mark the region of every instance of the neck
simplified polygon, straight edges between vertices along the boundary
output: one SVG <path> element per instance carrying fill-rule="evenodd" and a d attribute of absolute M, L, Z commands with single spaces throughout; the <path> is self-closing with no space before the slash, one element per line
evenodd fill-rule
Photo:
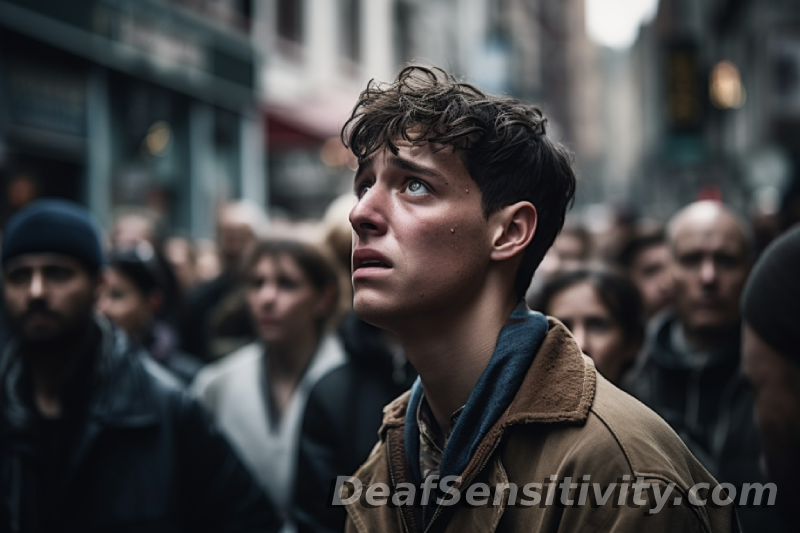
<path fill-rule="evenodd" d="M 440 428 L 448 428 L 451 415 L 465 404 L 481 375 L 487 366 L 494 352 L 500 332 L 518 302 L 514 295 L 502 300 L 496 296 L 504 293 L 488 290 L 479 294 L 473 305 L 452 308 L 433 317 L 427 316 L 398 332 L 409 360 L 418 372 L 424 386 L 426 399 Z"/>
<path fill-rule="evenodd" d="M 267 348 L 270 381 L 288 384 L 293 389 L 302 377 L 308 365 L 316 350 L 320 337 L 318 333 L 288 342 L 276 343 L 268 343 Z"/>
<path fill-rule="evenodd" d="M 738 327 L 691 330 L 684 326 L 683 331 L 688 346 L 691 350 L 708 352 L 713 351 L 728 344 L 732 336 L 738 339 Z"/>
<path fill-rule="evenodd" d="M 37 407 L 40 413 L 47 418 L 58 418 L 62 415 L 63 397 L 65 383 L 71 377 L 70 371 L 85 350 L 85 344 L 91 333 L 91 324 L 87 324 L 86 328 L 71 337 L 56 344 L 35 348 L 23 349 L 23 355 L 29 362 L 34 388 L 34 394 Z"/>

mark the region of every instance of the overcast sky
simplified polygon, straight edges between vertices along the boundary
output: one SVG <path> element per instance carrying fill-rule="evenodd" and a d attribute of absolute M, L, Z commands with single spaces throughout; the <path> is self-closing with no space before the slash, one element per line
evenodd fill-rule
<path fill-rule="evenodd" d="M 589 36 L 598 44 L 619 49 L 629 47 L 637 37 L 639 26 L 644 22 L 651 20 L 655 14 L 658 4 L 658 0 L 586 0 L 586 25 Z"/>

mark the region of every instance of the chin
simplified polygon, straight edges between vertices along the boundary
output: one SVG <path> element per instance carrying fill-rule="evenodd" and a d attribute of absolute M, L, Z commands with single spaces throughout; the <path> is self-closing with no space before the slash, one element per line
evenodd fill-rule
<path fill-rule="evenodd" d="M 397 309 L 392 306 L 383 303 L 369 298 L 359 297 L 357 294 L 354 299 L 353 308 L 354 312 L 364 321 L 374 326 L 384 329 L 390 329 L 397 317 Z"/>

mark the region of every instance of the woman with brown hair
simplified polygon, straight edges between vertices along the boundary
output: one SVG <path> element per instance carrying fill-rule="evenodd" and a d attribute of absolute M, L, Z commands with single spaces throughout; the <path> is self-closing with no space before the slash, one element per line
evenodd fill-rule
<path fill-rule="evenodd" d="M 545 284 L 535 307 L 543 313 L 557 318 L 569 329 L 582 351 L 594 360 L 596 368 L 611 382 L 618 384 L 627 370 L 631 367 L 642 344 L 644 333 L 641 298 L 635 286 L 624 276 L 612 270 L 598 267 L 584 267 L 565 271 L 556 275 Z"/>
<path fill-rule="evenodd" d="M 301 425 L 308 394 L 318 380 L 345 361 L 345 353 L 338 338 L 327 331 L 327 324 L 336 312 L 339 291 L 338 278 L 331 262 L 320 249 L 310 244 L 294 240 L 269 240 L 256 244 L 245 264 L 243 280 L 250 317 L 258 339 L 201 371 L 191 388 L 214 415 L 223 431 L 284 516 L 288 517 L 296 470 L 296 458 Z M 294 523 L 287 519 L 282 531 L 295 531 Z"/>

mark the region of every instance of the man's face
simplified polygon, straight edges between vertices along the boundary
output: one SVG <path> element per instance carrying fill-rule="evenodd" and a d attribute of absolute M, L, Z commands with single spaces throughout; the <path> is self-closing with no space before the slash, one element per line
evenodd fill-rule
<path fill-rule="evenodd" d="M 779 488 L 778 497 L 785 502 L 795 502 L 800 495 L 797 485 L 797 480 L 800 475 L 800 457 L 797 452 L 800 448 L 800 366 L 775 350 L 762 339 L 746 322 L 743 331 L 743 372 L 755 394 L 755 417 L 763 444 L 762 467 L 770 480 L 776 482 Z"/>
<path fill-rule="evenodd" d="M 671 269 L 674 282 L 674 293 L 676 310 L 685 327 L 691 331 L 716 330 L 735 327 L 739 322 L 739 299 L 749 271 L 747 248 L 743 234 L 734 218 L 726 213 L 718 213 L 711 216 L 700 216 L 681 221 L 673 236 Z"/>
<path fill-rule="evenodd" d="M 659 243 L 642 249 L 633 259 L 630 269 L 631 279 L 641 293 L 646 317 L 649 318 L 667 307 L 671 303 L 672 291 L 672 277 L 669 269 L 670 259 L 670 252 L 666 243 Z"/>
<path fill-rule="evenodd" d="M 226 265 L 231 266 L 237 265 L 247 250 L 255 241 L 256 237 L 251 226 L 244 215 L 235 208 L 228 207 L 220 215 L 217 227 L 217 235 L 219 251 Z"/>
<path fill-rule="evenodd" d="M 397 156 L 386 150 L 377 153 L 361 165 L 355 179 L 355 190 L 359 200 L 349 215 L 353 230 L 353 264 L 354 308 L 359 315 L 369 322 L 389 329 L 406 320 L 432 317 L 466 308 L 483 283 L 490 260 L 491 241 L 488 222 L 481 211 L 481 195 L 459 156 L 450 147 L 434 152 L 428 144 L 420 146 L 401 145 Z"/>
<path fill-rule="evenodd" d="M 5 287 L 5 302 L 13 330 L 23 344 L 32 347 L 56 346 L 83 332 L 91 319 L 99 285 L 98 280 L 90 275 L 80 263 L 69 257 L 57 254 L 29 254 L 10 259 L 4 271 Z"/>

